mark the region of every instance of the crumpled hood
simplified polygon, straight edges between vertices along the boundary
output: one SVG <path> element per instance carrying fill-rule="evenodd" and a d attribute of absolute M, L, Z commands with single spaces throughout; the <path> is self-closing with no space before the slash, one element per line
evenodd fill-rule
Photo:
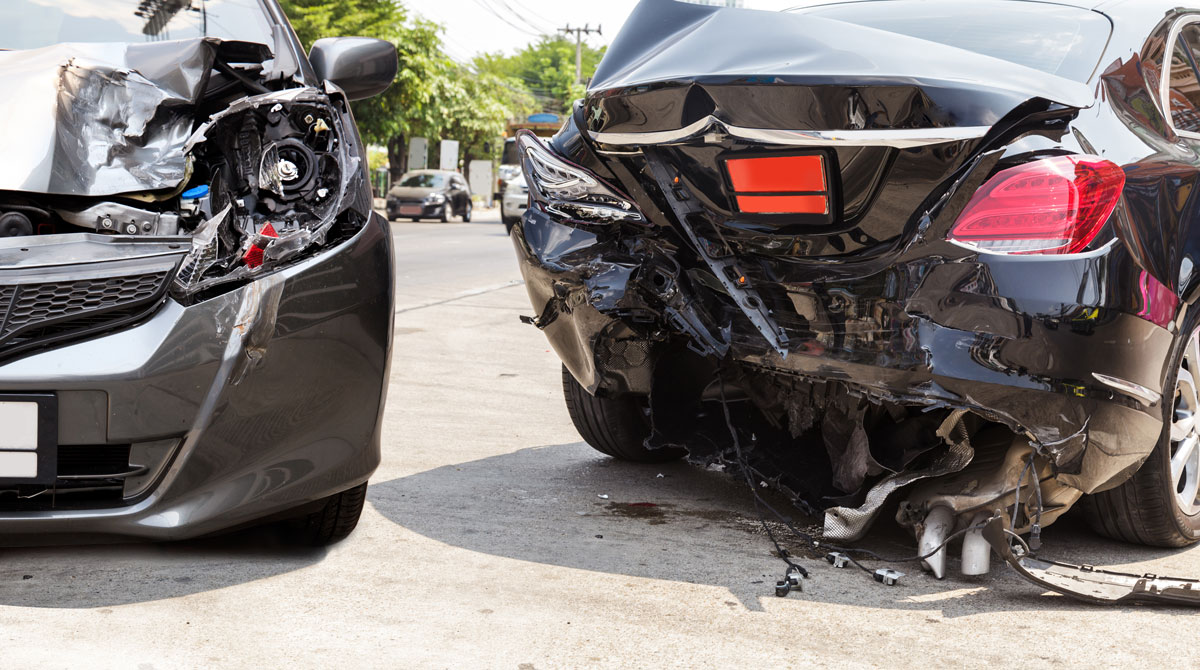
<path fill-rule="evenodd" d="M 261 62 L 271 57 L 267 46 L 208 38 L 146 44 L 104 43 L 66 43 L 33 50 L 0 52 L 0 89 L 8 93 L 0 104 L 0 114 L 6 121 L 0 165 L 0 190 L 69 195 L 104 196 L 177 187 L 186 175 L 186 160 L 183 148 L 196 123 L 191 112 L 216 58 L 236 55 L 235 62 Z"/>

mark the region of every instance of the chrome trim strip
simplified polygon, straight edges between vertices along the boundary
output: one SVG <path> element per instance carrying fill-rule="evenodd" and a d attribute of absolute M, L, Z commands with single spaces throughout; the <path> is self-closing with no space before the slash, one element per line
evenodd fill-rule
<path fill-rule="evenodd" d="M 982 138 L 991 128 L 986 126 L 921 129 L 833 130 L 787 130 L 744 128 L 730 125 L 712 115 L 678 130 L 637 133 L 612 133 L 588 131 L 591 138 L 601 144 L 615 146 L 657 145 L 681 142 L 714 132 L 743 140 L 768 144 L 803 146 L 888 146 L 901 149 L 933 145 Z"/>
<path fill-rule="evenodd" d="M 1146 406 L 1152 406 L 1161 399 L 1161 394 L 1156 393 L 1145 387 L 1123 379 L 1095 372 L 1093 372 L 1093 376 L 1099 381 L 1110 387 L 1139 400 Z"/>

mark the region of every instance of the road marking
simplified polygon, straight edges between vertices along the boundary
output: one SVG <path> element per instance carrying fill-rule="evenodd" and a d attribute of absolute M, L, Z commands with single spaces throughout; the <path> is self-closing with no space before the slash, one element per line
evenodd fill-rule
<path fill-rule="evenodd" d="M 457 294 L 453 297 L 440 300 L 423 303 L 397 309 L 396 314 L 408 312 L 449 303 L 464 299 L 517 286 L 522 286 L 525 282 L 522 280 L 510 280 L 509 282 L 472 289 Z"/>

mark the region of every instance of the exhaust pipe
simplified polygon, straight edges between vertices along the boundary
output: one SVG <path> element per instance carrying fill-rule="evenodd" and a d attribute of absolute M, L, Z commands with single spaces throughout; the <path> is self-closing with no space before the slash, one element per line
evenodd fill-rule
<path fill-rule="evenodd" d="M 968 531 L 963 539 L 961 559 L 961 566 L 962 574 L 970 576 L 986 575 L 990 570 L 991 547 L 988 541 L 984 537 L 982 528 Z M 971 522 L 972 526 L 979 525 L 987 521 L 992 516 L 987 512 L 978 512 Z"/>
<path fill-rule="evenodd" d="M 952 532 L 955 522 L 954 512 L 947 506 L 939 505 L 932 508 L 928 513 L 923 523 L 923 530 L 919 542 L 919 555 L 925 555 L 932 551 L 944 542 L 947 536 Z M 947 554 L 946 547 L 942 546 L 937 552 L 922 560 L 922 567 L 933 574 L 938 579 L 944 579 L 946 572 L 946 566 Z"/>

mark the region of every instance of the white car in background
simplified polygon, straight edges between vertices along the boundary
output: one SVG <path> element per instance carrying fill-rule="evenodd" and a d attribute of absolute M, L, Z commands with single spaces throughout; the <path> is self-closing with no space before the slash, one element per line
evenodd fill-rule
<path fill-rule="evenodd" d="M 528 184 L 523 173 L 518 173 L 508 181 L 501 199 L 500 210 L 501 219 L 505 226 L 507 231 L 511 232 L 512 227 L 524 214 L 529 204 Z"/>

